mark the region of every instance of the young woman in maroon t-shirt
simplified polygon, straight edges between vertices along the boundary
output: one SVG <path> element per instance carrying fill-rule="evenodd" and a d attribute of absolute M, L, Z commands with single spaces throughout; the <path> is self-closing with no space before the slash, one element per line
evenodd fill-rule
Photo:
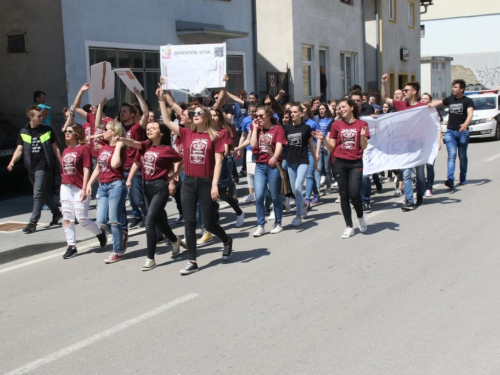
<path fill-rule="evenodd" d="M 227 260 L 232 254 L 232 240 L 218 223 L 219 219 L 218 206 L 218 184 L 221 172 L 224 150 L 223 140 L 213 128 L 211 114 L 208 108 L 198 106 L 194 109 L 192 126 L 188 129 L 181 127 L 169 120 L 164 91 L 159 87 L 157 94 L 163 119 L 168 128 L 175 134 L 180 135 L 184 153 L 184 162 L 185 176 L 182 186 L 182 202 L 185 226 L 186 241 L 188 250 L 189 262 L 185 268 L 179 272 L 184 275 L 198 271 L 198 266 L 196 260 L 196 207 L 199 200 L 202 218 L 207 230 L 220 238 L 224 245 L 222 259 Z"/>
<path fill-rule="evenodd" d="M 359 119 L 359 109 L 355 102 L 349 99 L 341 99 L 339 105 L 342 119 L 333 123 L 329 134 L 326 139 L 325 144 L 328 150 L 334 154 L 333 173 L 338 183 L 341 200 L 341 206 L 346 225 L 342 238 L 348 238 L 354 235 L 351 206 L 349 201 L 351 201 L 354 207 L 358 218 L 360 231 L 364 232 L 368 229 L 363 216 L 363 212 L 360 192 L 363 170 L 363 151 L 367 146 L 367 141 L 369 137 L 368 125 L 366 122 Z M 316 131 L 312 134 L 318 139 L 324 140 L 325 137 L 322 131 Z"/>
<path fill-rule="evenodd" d="M 92 163 L 92 156 L 91 151 L 86 145 L 85 139 L 80 125 L 74 124 L 66 124 L 64 130 L 66 145 L 68 146 L 63 152 L 60 162 L 61 185 L 60 190 L 60 199 L 63 217 L 63 226 L 68 246 L 67 250 L 63 257 L 65 260 L 77 255 L 75 225 L 75 217 L 82 227 L 96 235 L 99 240 L 101 247 L 106 246 L 107 238 L 105 232 L 93 221 L 88 218 L 89 205 L 90 201 L 85 188 L 89 180 Z"/>
<path fill-rule="evenodd" d="M 123 142 L 117 142 L 115 137 L 122 137 L 126 135 L 123 126 L 117 121 L 110 121 L 106 125 L 103 139 L 109 144 L 104 144 L 99 150 L 97 161 L 97 165 L 87 185 L 87 194 L 90 196 L 92 185 L 99 178 L 99 185 L 97 193 L 97 224 L 102 228 L 107 230 L 112 233 L 113 239 L 113 251 L 107 259 L 105 259 L 105 263 L 113 263 L 119 261 L 126 248 L 127 235 L 123 231 L 127 224 L 125 207 L 125 203 L 128 191 L 125 182 L 123 167 L 126 155 L 126 149 Z"/>
<path fill-rule="evenodd" d="M 156 122 L 147 124 L 146 133 L 149 140 L 140 142 L 132 139 L 118 137 L 117 141 L 122 141 L 125 145 L 139 149 L 141 157 L 143 188 L 144 196 L 148 212 L 145 223 L 148 252 L 147 258 L 142 270 L 147 271 L 156 267 L 155 258 L 157 239 L 157 233 L 161 233 L 173 244 L 172 256 L 178 256 L 180 247 L 180 238 L 174 234 L 169 225 L 165 207 L 169 198 L 169 193 L 172 197 L 176 190 L 174 178 L 178 176 L 182 168 L 182 156 L 171 147 L 170 132 L 167 127 Z M 129 175 L 127 185 L 133 176 Z"/>

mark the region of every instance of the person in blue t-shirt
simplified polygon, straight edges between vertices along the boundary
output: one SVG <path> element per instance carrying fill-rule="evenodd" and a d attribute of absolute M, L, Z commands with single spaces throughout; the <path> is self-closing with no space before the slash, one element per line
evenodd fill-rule
<path fill-rule="evenodd" d="M 304 202 L 305 209 L 302 216 L 307 217 L 307 211 L 310 207 L 319 203 L 319 191 L 320 173 L 318 169 L 314 170 L 314 159 L 309 149 L 308 155 L 309 159 L 309 165 L 306 180 L 306 192 Z M 303 112 L 303 121 L 306 125 L 310 126 L 312 131 L 319 130 L 319 124 L 315 121 L 311 106 L 309 101 L 303 101 L 301 105 Z M 313 140 L 316 152 L 316 160 L 318 159 L 320 143 L 314 138 Z M 314 195 L 312 199 L 310 199 L 312 192 Z"/>
<path fill-rule="evenodd" d="M 320 183 L 318 186 L 318 190 L 320 190 L 321 181 L 325 175 L 326 185 L 326 189 L 325 194 L 331 194 L 332 176 L 330 164 L 330 158 L 331 154 L 325 146 L 324 148 L 324 143 L 321 141 L 319 141 L 320 145 L 320 149 L 318 161 L 318 169 L 321 176 Z M 323 103 L 319 105 L 318 110 L 319 115 L 318 115 L 317 119 L 319 126 L 319 130 L 321 130 L 326 138 L 328 133 L 328 129 L 332 122 L 333 122 L 332 115 L 327 104 Z"/>
<path fill-rule="evenodd" d="M 243 119 L 241 130 L 241 135 L 238 147 L 234 147 L 238 155 L 237 158 L 241 157 L 242 153 L 246 153 L 246 161 L 247 179 L 249 191 L 249 194 L 244 202 L 251 202 L 255 200 L 254 185 L 253 178 L 255 170 L 255 164 L 252 159 L 252 148 L 250 144 L 250 138 L 249 136 L 251 131 L 250 127 L 253 121 L 256 117 L 256 115 L 258 104 L 249 104 L 248 109 L 249 115 Z"/>

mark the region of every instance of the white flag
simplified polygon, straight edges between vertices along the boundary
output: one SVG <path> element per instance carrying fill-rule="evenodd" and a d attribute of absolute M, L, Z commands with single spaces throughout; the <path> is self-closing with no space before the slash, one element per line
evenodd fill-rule
<path fill-rule="evenodd" d="M 208 88 L 224 87 L 225 85 L 223 78 L 226 72 L 226 43 L 219 44 L 176 45 L 160 46 L 161 70 L 161 75 L 164 83 L 163 88 L 169 90 L 179 90 L 194 95 L 202 93 Z"/>
<path fill-rule="evenodd" d="M 440 131 L 440 122 L 435 108 L 419 107 L 411 109 L 382 115 L 375 119 L 371 117 L 360 118 L 368 123 L 370 135 L 367 147 L 363 154 L 363 174 L 370 174 L 387 170 L 410 168 L 427 163 L 433 163 L 438 153 L 438 131 Z"/>

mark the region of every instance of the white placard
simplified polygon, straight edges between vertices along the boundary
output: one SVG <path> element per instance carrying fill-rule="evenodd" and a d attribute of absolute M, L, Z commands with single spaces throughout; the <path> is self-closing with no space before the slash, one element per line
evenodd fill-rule
<path fill-rule="evenodd" d="M 226 72 L 226 43 L 219 44 L 176 45 L 160 46 L 161 71 L 161 75 L 164 79 L 163 88 L 169 90 L 179 90 L 192 95 L 196 95 L 202 93 L 208 88 L 224 87 L 225 85 L 223 78 Z"/>
<path fill-rule="evenodd" d="M 109 100 L 114 98 L 115 80 L 115 76 L 113 71 L 109 62 L 102 62 L 91 66 L 91 96 L 90 100 L 92 106 L 98 105 L 105 99 Z"/>
<path fill-rule="evenodd" d="M 118 69 L 114 69 L 115 74 L 119 77 L 129 90 L 134 93 L 134 88 L 137 88 L 138 90 L 143 91 L 144 89 L 131 70 L 132 69 L 125 68 L 122 68 Z"/>
<path fill-rule="evenodd" d="M 433 163 L 438 153 L 438 132 L 440 128 L 439 118 L 435 109 L 426 107 L 418 107 L 416 108 L 382 115 L 375 119 L 371 117 L 360 117 L 369 124 L 370 138 L 366 149 L 363 154 L 363 174 L 370 174 L 387 170 L 410 168 L 427 163 Z"/>

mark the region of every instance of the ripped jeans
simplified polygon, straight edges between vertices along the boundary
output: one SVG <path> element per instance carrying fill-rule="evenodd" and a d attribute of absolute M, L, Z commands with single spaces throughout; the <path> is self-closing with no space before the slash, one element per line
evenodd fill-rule
<path fill-rule="evenodd" d="M 63 217 L 63 226 L 68 246 L 72 246 L 76 245 L 75 218 L 77 219 L 81 227 L 82 227 L 95 235 L 101 234 L 101 230 L 97 224 L 88 218 L 89 205 L 90 201 L 89 196 L 82 202 L 80 196 L 81 189 L 73 185 L 67 184 L 61 184 L 60 191 L 60 197 L 61 209 Z"/>
<path fill-rule="evenodd" d="M 125 203 L 128 191 L 124 180 L 116 180 L 108 183 L 100 183 L 97 193 L 97 224 L 102 227 L 106 227 L 108 232 L 111 232 L 113 239 L 113 251 L 116 253 L 122 253 L 122 243 L 123 235 L 122 230 L 126 230 L 126 218 Z"/>

